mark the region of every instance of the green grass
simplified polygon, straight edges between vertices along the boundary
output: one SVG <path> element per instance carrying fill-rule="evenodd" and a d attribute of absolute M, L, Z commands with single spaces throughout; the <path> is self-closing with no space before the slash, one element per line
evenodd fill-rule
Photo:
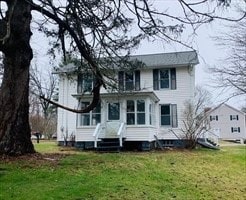
<path fill-rule="evenodd" d="M 242 200 L 246 199 L 246 150 L 245 146 L 238 146 L 224 147 L 219 151 L 203 149 L 192 151 L 176 151 L 176 150 L 148 152 L 125 152 L 117 154 L 100 154 L 92 152 L 81 152 L 59 147 L 53 142 L 43 142 L 35 145 L 36 150 L 42 153 L 42 156 L 23 157 L 22 159 L 4 159 L 0 160 L 0 199 L 47 200 L 72 200 L 99 199 L 106 200 L 111 199 L 115 200 L 120 199 L 132 200 L 139 199 L 157 199 L 172 200 L 170 199 L 189 200 L 214 200 L 218 199 L 225 200 L 229 199 Z"/>

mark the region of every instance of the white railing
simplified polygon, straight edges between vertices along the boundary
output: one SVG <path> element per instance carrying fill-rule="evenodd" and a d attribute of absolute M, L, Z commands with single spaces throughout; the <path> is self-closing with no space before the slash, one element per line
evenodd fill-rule
<path fill-rule="evenodd" d="M 97 148 L 97 143 L 100 132 L 101 127 L 101 123 L 98 123 L 94 131 L 93 136 L 95 138 L 94 141 L 94 147 Z"/>
<path fill-rule="evenodd" d="M 124 131 L 123 131 L 125 126 L 124 125 L 126 124 L 122 123 L 121 124 L 118 130 L 117 135 L 119 138 L 120 143 L 120 147 L 124 146 L 123 145 L 123 140 L 122 142 L 123 136 Z"/>
<path fill-rule="evenodd" d="M 211 131 L 206 131 L 204 134 L 204 138 L 207 143 L 207 141 L 208 139 L 218 145 L 219 141 L 219 135 Z"/>

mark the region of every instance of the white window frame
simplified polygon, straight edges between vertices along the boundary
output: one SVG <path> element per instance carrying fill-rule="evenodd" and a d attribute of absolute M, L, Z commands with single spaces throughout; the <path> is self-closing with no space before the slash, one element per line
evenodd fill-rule
<path fill-rule="evenodd" d="M 81 81 L 81 80 L 78 79 L 78 83 L 78 87 L 82 87 L 79 89 L 82 91 L 78 91 L 82 93 L 91 92 L 92 88 L 93 90 L 94 84 L 94 76 L 92 74 L 88 73 L 84 73 L 79 76 L 83 76 L 82 77 L 82 82 L 80 84 L 79 81 Z M 85 83 L 90 81 L 87 81 L 90 80 L 91 90 L 89 90 L 86 88 L 85 87 Z M 91 78 L 89 80 L 88 77 L 86 76 L 91 76 Z"/>
<path fill-rule="evenodd" d="M 234 133 L 240 133 L 239 129 L 241 128 L 239 127 L 231 127 L 231 132 Z"/>
<path fill-rule="evenodd" d="M 107 120 L 110 121 L 120 121 L 121 117 L 121 106 L 120 102 L 109 102 L 107 105 Z M 110 119 L 109 116 L 110 112 L 109 114 L 109 108 L 110 104 L 119 104 L 119 119 Z"/>
<path fill-rule="evenodd" d="M 95 108 L 91 111 L 87 113 L 84 113 L 78 114 L 78 127 L 83 127 L 96 126 L 97 123 L 94 124 L 93 121 L 94 118 L 92 117 L 95 115 L 100 115 L 100 119 L 98 123 L 102 122 L 101 121 L 102 114 L 101 113 L 101 104 L 99 101 L 100 107 L 100 112 L 95 112 L 96 108 Z M 88 125 L 83 124 L 82 118 L 84 117 L 82 116 L 89 116 L 89 123 Z M 84 103 L 90 104 L 89 103 L 91 102 L 87 101 L 84 101 L 80 102 L 80 105 Z"/>
<path fill-rule="evenodd" d="M 231 121 L 236 120 L 238 120 L 238 115 L 231 115 Z"/>
<path fill-rule="evenodd" d="M 159 110 L 160 118 L 160 126 L 163 127 L 167 127 L 178 128 L 178 117 L 177 104 L 160 104 Z M 170 120 L 170 124 L 166 125 L 162 124 L 162 119 L 161 119 L 163 115 L 162 116 L 161 109 L 162 106 L 169 106 L 169 110 L 170 114 L 168 115 Z M 173 110 L 174 108 L 175 107 L 176 110 L 174 111 L 176 111 L 174 115 Z M 171 106 L 175 106 L 173 107 Z"/>
<path fill-rule="evenodd" d="M 129 113 L 126 109 L 126 124 L 127 122 L 127 115 L 130 114 L 134 114 L 134 124 L 127 124 L 128 126 L 135 125 L 146 125 L 146 101 L 143 99 L 141 99 L 133 100 L 130 99 L 126 101 L 126 105 L 127 107 L 127 102 L 129 101 L 133 101 L 134 103 L 134 111 L 130 111 Z M 144 103 L 144 111 L 138 111 L 138 109 L 137 105 L 138 101 L 143 101 Z M 143 124 L 139 124 L 138 121 L 138 114 L 144 114 L 144 122 Z"/>
<path fill-rule="evenodd" d="M 210 121 L 218 121 L 218 115 L 210 115 Z"/>
<path fill-rule="evenodd" d="M 159 69 L 158 72 L 159 84 L 158 82 L 159 86 L 159 89 L 162 90 L 166 90 L 171 89 L 171 74 L 170 69 Z M 163 79 L 161 79 L 161 71 L 168 71 L 168 81 L 169 87 L 162 88 L 161 85 L 161 80 L 165 80 Z"/>

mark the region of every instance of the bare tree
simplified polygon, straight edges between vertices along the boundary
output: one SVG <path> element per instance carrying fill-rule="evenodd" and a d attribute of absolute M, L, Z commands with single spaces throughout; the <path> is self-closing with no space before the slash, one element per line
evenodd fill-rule
<path fill-rule="evenodd" d="M 227 25 L 225 28 L 231 31 L 224 32 L 215 38 L 219 45 L 222 46 L 224 51 L 226 51 L 226 59 L 221 60 L 221 65 L 214 67 L 210 69 L 215 76 L 215 80 L 216 86 L 225 89 L 232 89 L 231 96 L 246 95 L 246 19 L 243 20 L 231 25 Z M 245 10 L 241 12 L 245 12 Z"/>
<path fill-rule="evenodd" d="M 53 100 L 53 99 L 57 92 L 57 80 L 50 70 L 48 70 L 46 74 L 44 74 L 37 69 L 37 66 L 35 66 L 31 71 L 30 78 L 31 90 L 30 92 L 38 98 L 38 102 L 41 106 L 44 117 L 44 118 L 48 118 L 51 113 L 52 115 L 52 109 L 54 109 L 51 104 L 47 101 L 43 101 L 42 97 L 47 98 L 45 99 Z"/>
<path fill-rule="evenodd" d="M 229 6 L 230 0 L 199 0 L 193 1 L 177 0 L 177 5 L 182 9 L 182 16 L 168 13 L 168 11 L 160 11 L 152 4 L 146 0 L 106 0 L 100 1 L 96 0 L 84 1 L 77 0 L 61 1 L 56 0 L 52 1 L 48 0 L 0 0 L 0 50 L 4 55 L 4 74 L 0 94 L 0 152 L 13 155 L 34 152 L 33 146 L 30 140 L 30 129 L 28 121 L 29 68 L 33 56 L 32 49 L 30 45 L 30 38 L 32 34 L 30 27 L 32 17 L 30 11 L 37 11 L 44 19 L 37 22 L 39 30 L 45 33 L 51 40 L 52 47 L 49 53 L 55 53 L 61 49 L 65 60 L 69 54 L 76 52 L 82 62 L 84 67 L 92 71 L 96 80 L 92 91 L 93 95 L 93 99 L 90 105 L 79 112 L 87 112 L 93 109 L 97 104 L 100 98 L 100 86 L 106 86 L 103 76 L 108 74 L 103 74 L 105 65 L 99 62 L 101 57 L 113 57 L 126 58 L 132 48 L 137 47 L 143 39 L 150 38 L 160 38 L 165 41 L 175 41 L 179 43 L 184 43 L 177 39 L 186 25 L 191 25 L 194 30 L 204 23 L 208 23 L 216 19 L 222 19 L 233 20 L 216 13 L 218 6 Z M 135 27 L 138 29 L 133 32 L 129 32 Z M 76 112 L 76 110 L 70 109 L 71 111 Z"/>
<path fill-rule="evenodd" d="M 197 141 L 204 131 L 207 131 L 209 127 L 207 125 L 207 117 L 205 112 L 205 108 L 212 105 L 211 104 L 210 99 L 211 99 L 211 95 L 208 91 L 201 87 L 197 87 L 196 89 L 195 96 L 195 100 L 193 101 L 189 101 L 185 102 L 185 108 L 183 112 L 183 122 L 184 128 L 181 129 L 182 133 L 182 137 L 186 142 L 186 148 L 192 149 L 196 147 Z"/>
<path fill-rule="evenodd" d="M 49 69 L 46 74 L 38 70 L 38 69 L 36 65 L 31 69 L 30 84 L 30 121 L 32 132 L 37 132 L 41 134 L 44 134 L 46 138 L 51 138 L 52 134 L 55 133 L 56 127 L 56 109 L 53 105 L 46 101 L 45 101 L 40 97 L 44 97 L 47 99 L 54 101 L 54 97 L 56 100 L 57 92 L 57 80 L 56 78 Z"/>

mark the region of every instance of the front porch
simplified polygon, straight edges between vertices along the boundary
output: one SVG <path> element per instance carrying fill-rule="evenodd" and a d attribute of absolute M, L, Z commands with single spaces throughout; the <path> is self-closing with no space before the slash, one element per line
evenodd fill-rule
<path fill-rule="evenodd" d="M 122 149 L 137 150 L 150 150 L 154 148 L 154 143 L 155 141 L 154 134 L 157 134 L 157 129 L 152 126 L 129 126 L 122 122 L 108 122 L 104 123 L 98 123 L 97 126 L 92 127 L 84 129 L 82 128 L 77 129 L 76 136 L 75 135 L 76 141 L 76 146 L 81 149 L 91 149 L 110 151 L 108 150 L 118 151 Z M 89 139 L 85 140 L 86 136 Z M 90 135 L 90 140 L 89 138 Z"/>

